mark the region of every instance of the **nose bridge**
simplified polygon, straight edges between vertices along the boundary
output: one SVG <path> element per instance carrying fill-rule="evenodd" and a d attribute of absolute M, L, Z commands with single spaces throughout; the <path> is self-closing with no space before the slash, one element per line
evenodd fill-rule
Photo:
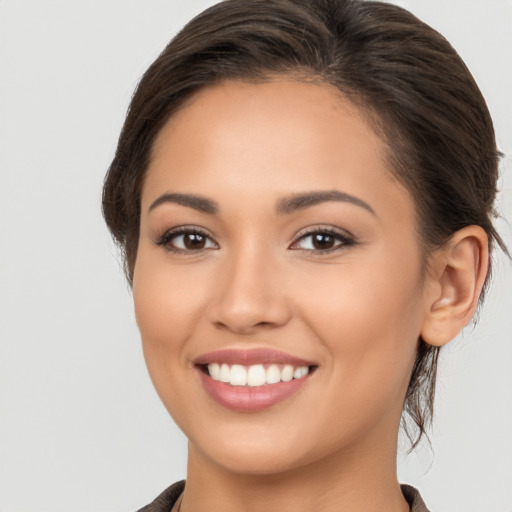
<path fill-rule="evenodd" d="M 233 250 L 226 256 L 219 280 L 219 287 L 217 299 L 211 306 L 211 319 L 218 326 L 222 326 L 234 332 L 244 333 L 251 332 L 258 327 L 282 326 L 289 319 L 289 309 L 281 283 L 278 259 L 274 252 L 267 247 L 263 247 L 256 243 L 247 243 L 239 250 Z"/>

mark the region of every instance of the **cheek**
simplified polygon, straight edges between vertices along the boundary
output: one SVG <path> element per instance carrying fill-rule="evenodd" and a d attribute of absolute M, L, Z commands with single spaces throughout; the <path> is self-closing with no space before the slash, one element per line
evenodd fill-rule
<path fill-rule="evenodd" d="M 352 286 L 347 278 L 343 286 L 319 290 L 316 299 L 306 305 L 308 313 L 305 319 L 321 341 L 327 354 L 325 372 L 330 382 L 330 393 L 317 403 L 319 417 L 333 417 L 333 426 L 328 435 L 332 443 L 337 443 L 339 438 L 350 439 L 368 432 L 385 417 L 390 421 L 381 422 L 390 428 L 388 434 L 394 437 L 396 424 L 400 417 L 417 350 L 419 307 L 413 307 L 397 289 L 391 291 L 383 280 L 375 279 L 372 287 Z"/>
<path fill-rule="evenodd" d="M 194 370 L 187 353 L 187 343 L 200 319 L 205 301 L 204 288 L 194 285 L 187 272 L 174 271 L 170 272 L 167 265 L 158 262 L 153 255 L 140 251 L 136 265 L 133 282 L 133 292 L 136 317 L 141 336 L 144 356 L 149 375 L 157 393 L 170 414 L 181 428 L 186 429 L 189 406 L 186 399 L 188 397 L 187 382 Z"/>
<path fill-rule="evenodd" d="M 385 255 L 383 251 L 374 255 L 348 258 L 341 264 L 328 267 L 314 267 L 303 272 L 300 280 L 294 281 L 301 284 L 295 288 L 296 293 L 301 295 L 300 301 L 307 305 L 305 312 L 311 308 L 316 313 L 309 316 L 321 318 L 325 328 L 334 327 L 342 332 L 358 335 L 377 329 L 381 330 L 383 335 L 387 332 L 411 331 L 417 329 L 423 301 L 421 270 L 418 258 L 395 254 Z M 371 338 L 366 341 L 371 344 Z"/>
<path fill-rule="evenodd" d="M 371 387 L 379 393 L 390 395 L 397 391 L 401 392 L 408 383 L 417 348 L 417 342 L 421 329 L 423 309 L 421 272 L 419 265 L 410 263 L 415 259 L 405 257 L 403 261 L 382 257 L 367 261 L 349 262 L 331 269 L 321 278 L 310 275 L 302 284 L 305 289 L 315 290 L 314 294 L 301 293 L 303 317 L 322 342 L 329 355 L 328 360 L 332 363 L 333 372 L 340 380 L 340 384 L 365 393 Z"/>
<path fill-rule="evenodd" d="M 167 265 L 162 265 L 161 255 L 148 254 L 141 250 L 136 263 L 133 282 L 133 290 L 136 320 L 140 331 L 147 367 L 157 390 L 162 382 L 175 374 L 176 368 L 190 366 L 185 353 L 186 342 L 190 337 L 201 317 L 207 302 L 204 287 L 196 286 L 185 269 L 169 269 Z"/>
<path fill-rule="evenodd" d="M 203 277 L 195 272 L 190 272 L 191 267 L 186 264 L 179 266 L 170 266 L 163 251 L 141 247 L 136 262 L 133 281 L 133 290 L 135 310 L 138 325 L 143 338 L 153 342 L 169 343 L 177 339 L 181 339 L 194 327 L 196 318 L 202 310 L 206 301 L 205 287 L 199 285 Z"/>

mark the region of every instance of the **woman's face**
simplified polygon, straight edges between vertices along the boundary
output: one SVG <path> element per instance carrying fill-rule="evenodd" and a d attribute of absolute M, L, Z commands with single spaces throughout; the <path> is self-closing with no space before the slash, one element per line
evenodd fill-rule
<path fill-rule="evenodd" d="M 190 441 L 190 450 L 195 456 L 240 473 L 274 473 L 329 459 L 380 455 L 394 452 L 399 420 L 427 305 L 423 290 L 421 256 L 415 228 L 414 204 L 409 194 L 388 172 L 385 146 L 357 110 L 330 86 L 276 79 L 262 84 L 230 82 L 204 89 L 175 114 L 158 135 L 143 188 L 140 238 L 133 282 L 136 315 L 149 372 L 162 401 Z"/>

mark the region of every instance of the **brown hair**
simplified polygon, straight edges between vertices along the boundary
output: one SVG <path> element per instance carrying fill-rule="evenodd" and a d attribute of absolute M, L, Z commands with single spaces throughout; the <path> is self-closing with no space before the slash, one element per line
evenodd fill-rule
<path fill-rule="evenodd" d="M 425 262 L 431 251 L 447 242 L 454 232 L 468 225 L 480 225 L 488 233 L 490 248 L 496 243 L 506 250 L 492 223 L 499 159 L 492 122 L 485 101 L 469 71 L 452 46 L 437 32 L 404 9 L 386 3 L 357 0 L 226 0 L 206 10 L 186 25 L 144 74 L 133 97 L 120 137 L 116 153 L 105 180 L 103 196 L 103 213 L 112 235 L 123 251 L 126 274 L 131 283 L 137 251 L 139 232 L 141 188 L 155 138 L 170 116 L 192 95 L 202 88 L 224 80 L 263 81 L 276 74 L 290 74 L 297 79 L 316 79 L 335 86 L 369 116 L 376 130 L 388 145 L 390 166 L 395 176 L 410 192 L 416 204 L 419 238 L 424 246 Z M 403 408 L 418 427 L 413 446 L 418 442 L 432 416 L 438 351 L 421 340 Z"/>

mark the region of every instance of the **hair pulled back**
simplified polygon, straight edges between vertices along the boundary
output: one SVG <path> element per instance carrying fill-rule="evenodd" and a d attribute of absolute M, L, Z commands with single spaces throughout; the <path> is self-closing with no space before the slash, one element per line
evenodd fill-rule
<path fill-rule="evenodd" d="M 365 113 L 388 147 L 391 173 L 410 191 L 416 205 L 418 237 L 423 246 L 426 262 L 430 252 L 446 243 L 457 230 L 469 225 L 479 225 L 487 232 L 491 248 L 496 243 L 506 250 L 492 223 L 499 159 L 492 121 L 484 100 L 472 76 L 452 46 L 437 32 L 404 9 L 386 3 L 358 0 L 227 0 L 208 9 L 188 23 L 168 45 L 142 77 L 132 99 L 113 160 L 105 180 L 103 195 L 103 213 L 110 231 L 123 252 L 128 280 L 132 279 L 139 235 L 141 189 L 155 138 L 168 119 L 192 95 L 201 89 L 227 79 L 255 82 L 267 80 L 275 74 L 290 75 L 299 80 L 317 80 L 334 86 Z M 407 393 L 404 409 L 417 426 L 417 436 L 410 438 L 415 446 L 432 417 L 438 350 L 420 339 L 417 356 Z"/>

